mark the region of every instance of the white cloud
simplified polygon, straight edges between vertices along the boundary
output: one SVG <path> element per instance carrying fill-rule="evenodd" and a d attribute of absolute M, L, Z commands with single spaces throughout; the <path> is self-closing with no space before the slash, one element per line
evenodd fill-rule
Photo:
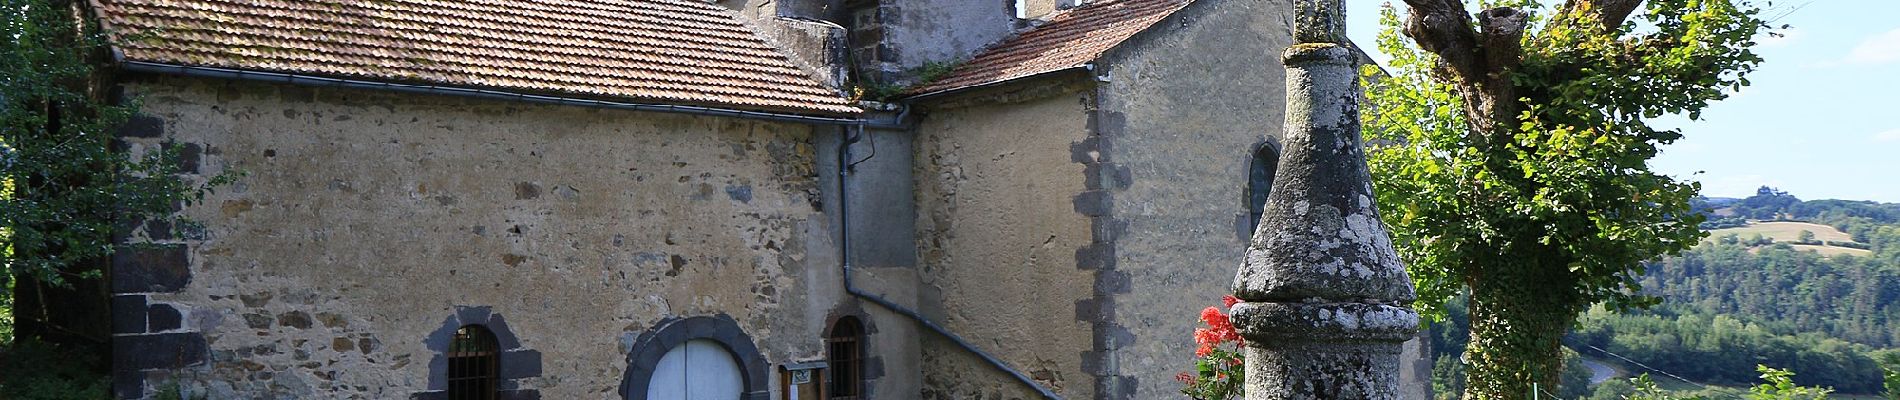
<path fill-rule="evenodd" d="M 1882 64 L 1900 61 L 1900 29 L 1894 29 L 1868 38 L 1852 49 L 1844 61 L 1849 64 Z"/>
<path fill-rule="evenodd" d="M 1872 137 L 1875 142 L 1900 142 L 1900 128 L 1892 129 L 1876 133 Z"/>

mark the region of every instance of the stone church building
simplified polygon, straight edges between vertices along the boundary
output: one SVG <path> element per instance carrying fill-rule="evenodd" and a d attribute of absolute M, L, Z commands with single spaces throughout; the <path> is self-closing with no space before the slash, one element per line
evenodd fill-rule
<path fill-rule="evenodd" d="M 144 225 L 137 234 L 164 246 L 115 256 L 110 277 L 116 397 L 145 399 L 171 387 L 210 398 L 531 399 L 1147 399 L 1180 397 L 1174 374 L 1191 368 L 1197 312 L 1227 292 L 1273 171 L 1282 119 L 1281 49 L 1291 43 L 1291 0 L 91 0 L 88 10 L 111 35 L 115 77 L 143 109 L 119 134 L 133 150 L 177 145 L 194 180 L 233 175 L 235 182 L 181 211 L 199 224 L 181 229 Z"/>

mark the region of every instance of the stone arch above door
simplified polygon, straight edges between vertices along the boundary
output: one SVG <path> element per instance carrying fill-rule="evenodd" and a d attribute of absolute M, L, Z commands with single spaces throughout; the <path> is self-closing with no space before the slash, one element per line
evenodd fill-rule
<path fill-rule="evenodd" d="M 669 350 L 695 339 L 709 340 L 720 345 L 734 357 L 739 366 L 743 388 L 740 399 L 745 400 L 768 400 L 770 393 L 768 381 L 769 366 L 751 339 L 730 316 L 721 314 L 712 316 L 677 317 L 663 320 L 640 334 L 634 341 L 628 354 L 628 365 L 619 391 L 623 398 L 630 400 L 645 400 L 651 379 L 660 361 Z"/>

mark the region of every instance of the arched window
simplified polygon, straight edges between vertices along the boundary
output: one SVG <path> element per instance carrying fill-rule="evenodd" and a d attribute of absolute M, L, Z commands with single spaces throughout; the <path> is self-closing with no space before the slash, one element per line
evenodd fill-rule
<path fill-rule="evenodd" d="M 1264 212 L 1264 205 L 1270 193 L 1278 161 L 1278 152 L 1271 144 L 1261 144 L 1255 151 L 1249 166 L 1249 176 L 1247 188 L 1247 204 L 1250 214 L 1248 234 L 1257 229 Z"/>
<path fill-rule="evenodd" d="M 862 379 L 863 350 L 862 343 L 863 330 L 862 325 L 856 317 L 846 316 L 839 319 L 833 326 L 826 340 L 828 352 L 827 357 L 829 374 L 827 381 L 827 390 L 829 398 L 835 400 L 855 400 L 860 398 L 863 384 Z"/>
<path fill-rule="evenodd" d="M 494 334 L 480 325 L 465 325 L 456 331 L 451 341 L 447 355 L 447 397 L 452 400 L 495 400 L 498 394 L 499 356 L 498 342 Z"/>

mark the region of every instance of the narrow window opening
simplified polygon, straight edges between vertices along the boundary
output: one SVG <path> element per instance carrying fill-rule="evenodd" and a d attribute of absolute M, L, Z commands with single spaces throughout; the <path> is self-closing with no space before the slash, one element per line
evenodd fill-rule
<path fill-rule="evenodd" d="M 1262 145 L 1255 151 L 1250 163 L 1247 190 L 1247 206 L 1250 212 L 1249 227 L 1256 231 L 1264 213 L 1264 205 L 1270 193 L 1275 173 L 1277 168 L 1278 154 L 1270 145 Z"/>
<path fill-rule="evenodd" d="M 497 389 L 499 365 L 498 341 L 493 333 L 480 325 L 468 325 L 460 328 L 456 331 L 447 354 L 447 367 L 448 398 L 452 400 L 493 400 L 497 398 Z"/>
<path fill-rule="evenodd" d="M 861 323 L 854 317 L 847 316 L 839 319 L 834 325 L 826 340 L 828 351 L 827 357 L 829 374 L 827 381 L 827 389 L 828 397 L 833 400 L 856 400 L 860 398 L 863 385 L 862 378 L 863 351 L 862 342 L 863 329 Z"/>

